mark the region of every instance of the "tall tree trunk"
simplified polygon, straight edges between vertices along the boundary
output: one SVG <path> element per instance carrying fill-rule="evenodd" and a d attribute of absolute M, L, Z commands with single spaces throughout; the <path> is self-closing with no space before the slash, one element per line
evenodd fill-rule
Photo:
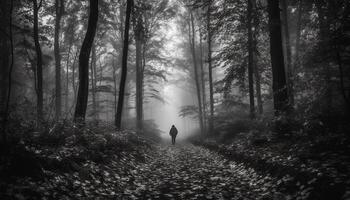
<path fill-rule="evenodd" d="M 1 120 L 5 120 L 6 116 L 7 118 L 7 113 L 5 113 L 6 102 L 7 94 L 8 94 L 9 76 L 8 77 L 10 62 L 10 50 L 9 29 L 8 31 L 10 18 L 9 8 L 10 6 L 8 1 L 0 1 L 0 25 L 2 30 L 0 32 L 0 73 L 0 102 Z"/>
<path fill-rule="evenodd" d="M 59 43 L 60 25 L 63 12 L 63 0 L 55 0 L 55 9 L 56 15 L 55 24 L 54 43 L 54 47 L 55 67 L 55 117 L 57 121 L 61 116 L 61 63 L 60 48 Z"/>
<path fill-rule="evenodd" d="M 6 128 L 8 117 L 10 100 L 12 87 L 12 73 L 14 62 L 14 48 L 13 43 L 12 22 L 13 4 L 13 0 L 9 1 L 11 2 L 5 1 L 0 2 L 0 24 L 4 30 L 0 32 L 0 52 L 2 56 L 0 58 L 0 71 L 1 69 L 0 78 L 0 120 L 1 124 L 0 131 L 2 134 L 2 140 L 3 144 L 7 144 L 7 133 Z M 11 55 L 11 60 L 9 59 Z"/>
<path fill-rule="evenodd" d="M 261 77 L 258 65 L 256 63 L 255 65 L 255 69 L 254 67 L 255 73 L 254 72 L 255 77 L 256 93 L 257 102 L 257 106 L 259 115 L 263 114 L 263 104 L 261 92 Z M 256 52 L 255 50 L 255 54 L 254 58 L 256 58 L 253 60 L 258 60 L 256 59 L 257 55 L 256 57 Z"/>
<path fill-rule="evenodd" d="M 130 17 L 133 4 L 133 0 L 127 0 L 126 17 L 125 21 L 124 38 L 123 50 L 122 63 L 122 67 L 120 84 L 118 102 L 117 111 L 115 119 L 115 124 L 117 129 L 121 129 L 121 124 L 124 98 L 125 86 L 127 75 L 127 63 L 128 53 L 129 35 Z"/>
<path fill-rule="evenodd" d="M 34 20 L 33 35 L 35 47 L 36 55 L 36 68 L 37 86 L 36 84 L 37 92 L 37 119 L 40 123 L 43 119 L 43 84 L 42 55 L 41 47 L 39 42 L 38 13 L 39 10 L 42 5 L 42 1 L 40 1 L 39 6 L 37 0 L 32 0 L 33 4 L 33 14 Z"/>
<path fill-rule="evenodd" d="M 79 53 L 78 49 L 77 49 L 75 54 L 72 66 L 72 82 L 73 98 L 74 100 L 73 105 L 77 104 L 76 103 L 77 91 L 77 87 L 75 83 L 75 70 L 76 66 L 75 68 L 77 58 Z"/>
<path fill-rule="evenodd" d="M 282 30 L 284 37 L 285 55 L 285 59 L 287 78 L 287 83 L 288 89 L 289 101 L 291 108 L 294 104 L 293 83 L 292 62 L 291 50 L 290 37 L 289 23 L 288 16 L 288 4 L 287 0 L 281 0 L 282 13 L 283 31 Z"/>
<path fill-rule="evenodd" d="M 141 89 L 141 117 L 143 121 L 144 119 L 144 111 L 143 106 L 144 94 L 144 79 L 145 75 L 144 72 L 146 64 L 146 58 L 147 40 L 146 42 L 144 38 L 142 49 L 142 62 L 141 67 L 142 65 L 141 70 L 141 87 L 140 85 Z"/>
<path fill-rule="evenodd" d="M 120 23 L 119 27 L 120 37 L 120 43 L 123 44 L 124 40 L 124 32 L 125 14 L 126 14 L 125 9 L 126 7 L 125 2 L 127 1 L 122 1 L 120 7 L 119 6 L 120 18 Z M 128 82 L 126 82 L 125 85 L 124 98 L 124 102 L 122 114 L 122 118 L 128 119 L 129 117 L 129 104 L 130 94 L 129 96 L 130 87 L 128 84 Z M 120 66 L 122 66 L 123 54 L 123 49 L 116 49 L 116 51 L 119 51 L 119 60 Z M 115 111 L 115 116 L 117 116 L 116 113 Z"/>
<path fill-rule="evenodd" d="M 258 42 L 257 38 L 259 27 L 259 22 L 257 8 L 256 4 L 256 0 L 251 0 L 253 22 L 254 26 L 254 30 L 252 30 L 252 46 L 253 52 L 252 52 L 254 67 L 254 74 L 256 90 L 257 107 L 259 116 L 260 115 L 263 114 L 263 103 L 261 93 L 261 76 L 258 64 L 258 59 L 257 52 L 258 54 L 257 43 Z"/>
<path fill-rule="evenodd" d="M 209 102 L 210 106 L 210 110 L 209 129 L 209 133 L 211 133 L 213 132 L 214 108 L 214 96 L 213 87 L 212 68 L 212 41 L 211 22 L 211 0 L 209 0 L 209 4 L 207 10 L 207 32 L 208 54 L 208 69 L 209 75 L 208 73 L 209 79 L 209 91 L 210 100 Z"/>
<path fill-rule="evenodd" d="M 289 110 L 289 104 L 288 91 L 286 81 L 285 69 L 284 64 L 284 59 L 282 42 L 281 23 L 280 18 L 280 14 L 279 1 L 272 0 L 268 0 L 269 27 L 270 43 L 270 49 L 272 70 L 273 82 L 273 95 L 274 103 L 275 115 L 279 115 Z"/>
<path fill-rule="evenodd" d="M 191 41 L 191 49 L 193 61 L 194 71 L 195 75 L 195 79 L 197 94 L 198 104 L 199 118 L 199 122 L 201 133 L 203 133 L 203 120 L 202 105 L 201 98 L 200 87 L 198 71 L 196 54 L 195 47 L 195 38 L 194 19 L 193 14 L 190 10 L 190 21 L 191 25 L 189 28 L 192 32 L 191 37 L 189 38 Z"/>
<path fill-rule="evenodd" d="M 300 60 L 299 55 L 300 47 L 301 29 L 301 23 L 303 11 L 303 5 L 302 0 L 299 0 L 298 5 L 298 13 L 296 25 L 296 31 L 295 48 L 294 63 L 293 67 L 294 71 L 300 64 Z"/>
<path fill-rule="evenodd" d="M 114 56 L 112 61 L 113 73 L 113 78 L 114 94 L 114 115 L 117 111 L 117 73 L 116 75 L 117 71 L 117 67 L 115 63 Z"/>
<path fill-rule="evenodd" d="M 74 121 L 81 124 L 85 122 L 85 118 L 88 98 L 89 76 L 89 60 L 90 54 L 96 31 L 98 18 L 98 0 L 90 0 L 90 11 L 89 15 L 87 31 L 80 51 L 79 60 L 79 85 L 76 105 L 74 117 Z"/>
<path fill-rule="evenodd" d="M 202 93 L 203 111 L 203 130 L 206 135 L 206 101 L 205 84 L 205 76 L 204 65 L 203 58 L 204 60 L 203 51 L 203 47 L 202 36 L 200 33 L 200 59 L 201 77 L 201 81 Z"/>
<path fill-rule="evenodd" d="M 255 108 L 254 89 L 253 70 L 254 69 L 256 64 L 254 58 L 255 48 L 254 50 L 253 31 L 253 17 L 252 0 L 248 0 L 247 13 L 247 17 L 248 21 L 247 25 L 248 31 L 248 78 L 249 90 L 250 110 L 250 118 L 255 118 Z"/>
<path fill-rule="evenodd" d="M 137 17 L 139 18 L 135 20 L 136 25 L 135 29 L 135 33 L 136 53 L 136 102 L 136 126 L 138 131 L 142 131 L 142 24 L 140 17 Z"/>

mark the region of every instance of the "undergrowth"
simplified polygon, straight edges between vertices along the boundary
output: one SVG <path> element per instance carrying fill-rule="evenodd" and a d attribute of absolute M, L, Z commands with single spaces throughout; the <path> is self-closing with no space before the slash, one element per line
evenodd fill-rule
<path fill-rule="evenodd" d="M 151 144 L 153 141 L 130 130 L 120 131 L 115 131 L 112 125 L 104 124 L 97 125 L 88 123 L 83 128 L 79 128 L 73 124 L 67 122 L 51 123 L 44 123 L 39 127 L 33 122 L 11 120 L 7 126 L 7 133 L 8 137 L 7 144 L 1 146 L 0 161 L 0 195 L 1 199 L 27 199 L 28 197 L 36 199 L 60 199 L 83 198 L 94 199 L 95 196 L 106 198 L 118 198 L 127 179 L 134 167 L 140 162 L 144 162 L 148 151 L 151 151 Z"/>

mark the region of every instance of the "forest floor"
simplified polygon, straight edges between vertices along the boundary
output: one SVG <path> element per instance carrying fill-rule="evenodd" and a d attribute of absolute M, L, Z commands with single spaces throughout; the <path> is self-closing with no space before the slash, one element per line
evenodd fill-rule
<path fill-rule="evenodd" d="M 343 135 L 330 134 L 316 137 L 316 139 L 295 136 L 283 139 L 276 137 L 265 138 L 246 136 L 250 133 L 243 133 L 230 140 L 226 139 L 224 143 L 213 138 L 197 140 L 192 140 L 193 144 L 197 145 L 218 153 L 226 158 L 226 159 L 240 163 L 246 167 L 254 169 L 254 171 L 263 177 L 268 176 L 274 177 L 274 186 L 276 190 L 286 194 L 287 198 L 295 199 L 336 200 L 346 200 L 350 199 L 350 155 L 348 154 L 350 147 L 349 139 Z"/>
<path fill-rule="evenodd" d="M 143 164 L 136 167 L 134 184 L 128 186 L 124 193 L 125 197 L 132 199 L 288 199 L 288 195 L 284 195 L 276 190 L 274 184 L 277 180 L 267 176 L 258 175 L 254 170 L 236 162 L 227 160 L 220 155 L 205 148 L 186 143 L 173 145 L 164 144 L 158 145 L 148 161 Z"/>
<path fill-rule="evenodd" d="M 65 146 L 52 149 L 45 147 L 32 147 L 24 146 L 29 150 L 25 153 L 21 151 L 21 155 L 28 156 L 30 160 L 15 156 L 11 169 L 14 176 L 7 176 L 9 172 L 4 172 L 7 178 L 0 180 L 0 199 L 17 199 L 21 200 L 30 199 L 163 199 L 273 199 L 288 199 L 288 195 L 278 192 L 275 186 L 278 180 L 269 176 L 258 175 L 254 170 L 243 165 L 226 159 L 214 151 L 188 143 L 182 143 L 174 145 L 167 143 L 134 142 L 126 142 L 133 147 L 128 150 L 120 150 L 114 155 L 108 155 L 108 151 L 100 151 L 107 156 L 104 158 L 97 155 L 93 157 L 87 156 L 94 152 L 78 146 Z M 18 174 L 24 170 L 31 170 L 26 174 Z M 29 154 L 32 150 L 35 154 Z"/>
<path fill-rule="evenodd" d="M 322 154 L 324 161 L 317 157 L 318 162 L 311 163 L 300 162 L 299 158 L 284 154 L 279 150 L 268 148 L 258 148 L 251 145 L 243 150 L 236 149 L 232 146 L 219 144 L 215 142 L 198 143 L 181 142 L 171 146 L 170 141 L 162 142 L 156 142 L 137 135 L 131 132 L 105 132 L 97 133 L 87 130 L 73 134 L 68 130 L 58 132 L 58 136 L 66 134 L 63 139 L 59 137 L 54 140 L 44 132 L 36 137 L 22 140 L 11 148 L 9 152 L 0 156 L 0 199 L 128 199 L 220 199 L 284 200 L 293 199 L 347 199 L 349 192 L 347 188 L 349 181 L 346 171 L 342 173 L 331 167 L 335 165 L 343 169 L 339 162 L 348 167 L 347 159 L 339 160 L 339 155 L 331 154 Z M 53 146 L 57 141 L 61 141 L 60 145 Z M 330 198 L 323 194 L 332 194 Z M 326 161 L 326 157 L 332 160 Z"/>

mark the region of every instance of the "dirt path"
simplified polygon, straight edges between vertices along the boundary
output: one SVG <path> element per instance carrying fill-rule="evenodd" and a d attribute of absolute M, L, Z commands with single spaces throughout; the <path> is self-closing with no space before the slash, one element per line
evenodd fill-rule
<path fill-rule="evenodd" d="M 269 177 L 261 177 L 252 169 L 247 168 L 232 161 L 228 161 L 219 155 L 206 149 L 190 144 L 178 144 L 174 146 L 166 144 L 163 144 L 156 147 L 157 149 L 147 160 L 145 164 L 137 166 L 133 172 L 134 174 L 131 186 L 126 189 L 123 196 L 126 199 L 222 199 L 285 199 L 283 195 L 277 192 L 273 186 L 276 181 Z"/>

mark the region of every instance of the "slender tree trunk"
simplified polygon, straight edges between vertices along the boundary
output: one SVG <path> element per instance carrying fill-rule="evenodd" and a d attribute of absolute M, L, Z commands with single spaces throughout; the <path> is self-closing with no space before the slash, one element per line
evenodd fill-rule
<path fill-rule="evenodd" d="M 142 131 L 142 26 L 142 22 L 139 18 L 135 20 L 136 25 L 135 29 L 135 33 L 136 53 L 136 102 L 136 126 L 138 131 Z"/>
<path fill-rule="evenodd" d="M 207 32 L 208 54 L 208 69 L 209 75 L 208 73 L 209 79 L 209 89 L 210 103 L 209 101 L 210 106 L 210 110 L 209 127 L 209 133 L 212 134 L 214 126 L 213 127 L 214 113 L 214 96 L 213 87 L 212 68 L 212 41 L 211 22 L 211 0 L 209 0 L 209 3 L 207 11 Z"/>
<path fill-rule="evenodd" d="M 0 73 L 0 101 L 1 117 L 0 115 L 1 123 L 0 131 L 2 134 L 2 140 L 3 144 L 7 144 L 7 134 L 6 127 L 8 119 L 9 112 L 9 108 L 12 86 L 12 73 L 14 62 L 14 50 L 13 41 L 12 24 L 13 4 L 13 0 L 9 1 L 4 1 L 0 3 L 0 24 L 2 25 L 3 31 L 0 31 L 0 51 L 2 56 L 0 58 L 0 69 L 2 73 Z M 11 55 L 11 60 L 9 59 Z M 10 45 L 10 49 L 8 48 Z"/>
<path fill-rule="evenodd" d="M 115 64 L 114 56 L 112 61 L 113 71 L 113 77 L 114 93 L 114 115 L 117 111 L 117 76 L 116 71 L 117 73 L 117 67 Z"/>
<path fill-rule="evenodd" d="M 74 119 L 75 122 L 81 124 L 85 122 L 85 118 L 88 98 L 89 76 L 89 60 L 90 54 L 96 31 L 98 18 L 98 0 L 90 0 L 90 10 L 87 31 L 80 51 L 79 60 L 79 85 L 77 98 Z"/>
<path fill-rule="evenodd" d="M 141 70 L 141 86 L 140 84 L 141 90 L 141 117 L 143 121 L 144 119 L 144 111 L 143 106 L 144 94 L 144 79 L 145 75 L 144 73 L 146 62 L 146 52 L 147 46 L 146 48 L 147 43 L 148 42 L 144 40 L 143 42 L 142 51 L 142 62 L 141 67 L 142 65 Z"/>
<path fill-rule="evenodd" d="M 37 87 L 36 85 L 37 91 L 37 119 L 40 123 L 43 119 L 43 82 L 42 61 L 42 54 L 41 47 L 39 41 L 38 14 L 42 1 L 38 6 L 37 0 L 32 0 L 33 4 L 33 8 L 34 26 L 33 35 L 35 47 L 36 55 L 36 67 Z"/>
<path fill-rule="evenodd" d="M 202 105 L 201 98 L 200 87 L 198 71 L 196 54 L 195 47 L 195 33 L 194 24 L 194 20 L 192 12 L 190 12 L 190 21 L 191 25 L 189 28 L 192 32 L 190 39 L 191 41 L 191 47 L 193 62 L 195 76 L 195 80 L 197 93 L 198 104 L 199 118 L 199 122 L 201 133 L 203 133 L 203 122 Z"/>
<path fill-rule="evenodd" d="M 122 68 L 119 92 L 118 102 L 117 111 L 115 119 L 115 124 L 117 129 L 121 129 L 121 124 L 124 98 L 125 86 L 127 75 L 127 63 L 128 53 L 129 35 L 130 17 L 133 4 L 133 0 L 127 0 L 126 17 L 125 21 L 124 38 L 123 50 L 122 63 Z"/>
<path fill-rule="evenodd" d="M 261 93 L 261 76 L 258 64 L 258 60 L 257 51 L 258 53 L 257 46 L 257 42 L 258 42 L 257 38 L 259 27 L 259 22 L 257 8 L 256 4 L 256 0 L 249 0 L 251 1 L 252 11 L 253 22 L 254 26 L 254 30 L 252 30 L 252 49 L 253 49 L 252 53 L 254 68 L 254 74 L 256 90 L 257 107 L 259 116 L 260 115 L 263 114 L 263 103 Z"/>
<path fill-rule="evenodd" d="M 259 115 L 263 114 L 263 103 L 261 93 L 261 77 L 258 65 L 256 63 L 255 65 L 255 69 L 254 67 L 255 73 L 254 72 L 255 77 L 256 93 L 257 103 L 258 111 Z M 256 57 L 257 57 L 255 52 L 255 59 L 253 60 L 257 60 Z"/>
<path fill-rule="evenodd" d="M 75 54 L 72 66 L 72 82 L 73 98 L 74 100 L 73 105 L 77 104 L 76 103 L 77 92 L 77 88 L 75 82 L 75 70 L 76 66 L 75 68 L 77 58 L 79 53 L 78 49 L 77 49 Z"/>
<path fill-rule="evenodd" d="M 206 135 L 206 101 L 205 84 L 205 75 L 204 66 L 203 57 L 204 59 L 203 52 L 203 47 L 202 36 L 200 33 L 200 59 L 201 77 L 201 81 L 202 93 L 203 111 L 203 126 L 204 130 L 203 130 Z"/>
<path fill-rule="evenodd" d="M 129 91 L 130 93 L 130 87 L 128 83 L 129 82 L 126 82 L 125 85 L 124 98 L 124 102 L 122 114 L 122 118 L 128 119 L 129 117 L 129 106 L 130 100 L 129 102 L 130 96 Z M 120 43 L 123 44 L 124 40 L 124 29 L 125 17 L 126 11 L 125 13 L 126 6 L 124 3 L 127 1 L 122 1 L 123 3 L 121 3 L 119 10 L 120 12 L 120 23 L 119 27 L 120 37 Z M 119 60 L 120 66 L 122 66 L 123 54 L 123 49 L 116 49 L 116 51 L 119 51 Z M 116 114 L 115 112 L 115 116 L 117 116 Z M 125 80 L 127 81 L 129 80 Z"/>
<path fill-rule="evenodd" d="M 56 17 L 55 24 L 54 43 L 54 47 L 55 67 L 55 110 L 56 108 L 55 117 L 57 121 L 61 116 L 61 67 L 61 63 L 60 48 L 59 43 L 60 25 L 63 12 L 63 0 L 55 0 L 55 7 Z"/>
<path fill-rule="evenodd" d="M 9 24 L 10 18 L 8 17 L 11 17 L 9 12 L 10 10 L 9 8 L 10 6 L 8 1 L 0 1 L 0 24 L 1 28 L 0 33 L 0 73 L 0 110 L 1 114 L 0 118 L 1 118 L 2 125 L 5 125 L 7 116 L 7 113 L 5 112 L 6 108 L 6 101 L 8 93 L 9 80 L 9 76 L 10 56 Z"/>
<path fill-rule="evenodd" d="M 288 15 L 288 4 L 287 0 L 281 0 L 282 14 L 282 19 L 284 31 L 281 31 L 284 33 L 284 37 L 285 50 L 286 54 L 285 55 L 285 60 L 287 77 L 287 81 L 289 100 L 290 106 L 293 107 L 294 103 L 293 84 L 292 61 L 291 50 L 290 39 L 290 35 Z"/>
<path fill-rule="evenodd" d="M 301 29 L 301 22 L 302 18 L 303 10 L 302 0 L 299 0 L 298 5 L 298 13 L 296 25 L 296 31 L 295 48 L 294 63 L 293 67 L 294 71 L 300 64 L 300 60 L 299 55 L 300 47 Z"/>
<path fill-rule="evenodd" d="M 279 115 L 289 110 L 289 104 L 288 91 L 286 81 L 284 62 L 281 27 L 280 14 L 279 1 L 272 0 L 268 0 L 269 27 L 270 41 L 270 49 L 272 70 L 273 82 L 273 93 L 275 114 Z"/>
<path fill-rule="evenodd" d="M 247 14 L 248 24 L 247 22 L 248 34 L 248 78 L 249 90 L 250 110 L 250 118 L 255 118 L 255 108 L 254 89 L 253 70 L 254 69 L 256 64 L 254 58 L 255 48 L 254 50 L 253 31 L 253 17 L 252 0 L 248 0 Z"/>

